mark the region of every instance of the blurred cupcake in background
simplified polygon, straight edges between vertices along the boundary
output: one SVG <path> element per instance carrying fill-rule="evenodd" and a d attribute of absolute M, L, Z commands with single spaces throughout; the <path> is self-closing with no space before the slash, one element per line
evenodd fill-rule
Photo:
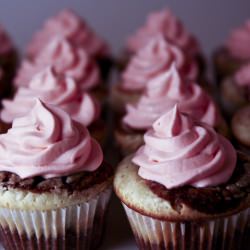
<path fill-rule="evenodd" d="M 42 50 L 57 36 L 68 39 L 72 46 L 84 49 L 88 54 L 96 63 L 99 67 L 101 74 L 103 80 L 106 81 L 109 74 L 111 68 L 112 62 L 110 51 L 106 42 L 102 39 L 90 28 L 85 20 L 74 12 L 68 9 L 62 10 L 56 15 L 46 20 L 41 29 L 35 33 L 27 48 L 27 58 L 34 60 L 41 50 Z"/>
<path fill-rule="evenodd" d="M 198 71 L 196 63 L 193 61 L 188 59 L 179 48 L 175 46 L 170 44 L 166 41 L 162 35 L 157 35 L 156 37 L 152 38 L 150 42 L 144 47 L 139 50 L 131 59 L 125 71 L 122 73 L 121 82 L 112 86 L 111 93 L 111 105 L 114 111 L 119 114 L 124 114 L 126 104 L 136 103 L 143 93 L 146 87 L 152 79 L 163 73 L 168 71 L 173 63 L 175 63 L 177 69 L 182 74 L 188 79 L 192 80 L 196 80 L 198 76 Z"/>
<path fill-rule="evenodd" d="M 249 249 L 250 199 L 250 168 L 249 159 L 241 154 L 237 155 L 235 150 L 228 140 L 215 132 L 213 128 L 203 123 L 193 120 L 190 116 L 182 114 L 176 106 L 168 112 L 162 115 L 144 135 L 145 144 L 133 155 L 126 158 L 120 163 L 116 171 L 114 181 L 114 189 L 125 210 L 139 249 L 202 249 L 230 249 L 245 250 Z"/>
<path fill-rule="evenodd" d="M 15 74 L 18 62 L 18 58 L 17 51 L 14 46 L 9 36 L 1 25 L 0 26 L 0 98 L 8 96 L 12 93 L 12 89 L 13 85 L 12 84 L 13 78 Z"/>
<path fill-rule="evenodd" d="M 250 132 L 249 134 L 250 128 L 250 104 L 247 105 L 237 110 L 234 114 L 231 122 L 232 132 L 234 139 L 235 144 L 238 149 L 244 152 L 248 155 L 250 154 Z"/>
<path fill-rule="evenodd" d="M 66 112 L 54 106 L 36 100 L 33 108 L 23 117 L 14 119 L 12 127 L 6 134 L 0 135 L 0 151 L 2 156 L 0 162 L 0 236 L 5 250 L 16 249 L 18 245 L 25 249 L 94 249 L 99 245 L 102 235 L 108 202 L 111 194 L 113 170 L 103 159 L 103 154 L 99 145 L 90 135 L 87 129 L 77 122 L 72 120 Z"/>
<path fill-rule="evenodd" d="M 224 113 L 227 118 L 231 119 L 232 115 L 241 107 L 249 103 L 250 103 L 250 64 L 246 64 L 236 71 L 232 76 L 227 78 L 223 80 L 220 86 L 220 99 L 221 107 Z"/>
<path fill-rule="evenodd" d="M 10 128 L 14 119 L 26 115 L 32 108 L 35 102 L 34 98 L 36 97 L 43 101 L 43 102 L 57 106 L 65 111 L 75 120 L 88 128 L 92 136 L 100 143 L 104 146 L 107 130 L 105 123 L 101 120 L 100 113 L 100 104 L 96 99 L 86 92 L 81 89 L 74 79 L 63 74 L 58 74 L 54 67 L 49 67 L 36 74 L 30 81 L 28 86 L 19 87 L 13 99 L 3 99 L 2 104 L 3 108 L 1 112 L 2 129 L 6 131 L 6 129 Z"/>
<path fill-rule="evenodd" d="M 127 155 L 136 151 L 137 148 L 143 144 L 143 135 L 152 125 L 156 120 L 166 112 L 172 109 L 177 104 L 180 111 L 188 114 L 197 120 L 206 123 L 213 127 L 221 133 L 228 136 L 228 128 L 212 98 L 197 84 L 187 80 L 177 71 L 176 67 L 173 63 L 169 71 L 163 72 L 151 80 L 146 86 L 146 91 L 136 104 L 127 104 L 125 116 L 117 123 L 115 134 L 116 141 L 123 155 Z"/>
<path fill-rule="evenodd" d="M 74 46 L 66 39 L 58 37 L 55 37 L 36 57 L 33 61 L 27 60 L 25 59 L 22 63 L 17 73 L 15 80 L 15 85 L 17 88 L 21 86 L 27 86 L 34 75 L 49 66 L 53 66 L 55 71 L 60 74 L 64 74 L 74 79 L 81 89 L 89 91 L 98 98 L 101 102 L 105 102 L 107 92 L 106 88 L 101 80 L 99 70 L 96 64 L 86 52 L 82 49 Z"/>
<path fill-rule="evenodd" d="M 183 24 L 168 8 L 162 10 L 154 12 L 148 15 L 145 24 L 141 27 L 132 35 L 128 39 L 121 60 L 121 66 L 124 68 L 127 64 L 131 56 L 136 53 L 142 48 L 146 46 L 151 39 L 159 34 L 160 34 L 170 43 L 174 45 L 179 47 L 187 56 L 196 61 L 200 69 L 204 68 L 203 62 L 203 58 L 201 50 L 196 38 L 186 28 Z"/>
<path fill-rule="evenodd" d="M 226 41 L 225 44 L 216 50 L 213 57 L 215 74 L 217 78 L 217 83 L 220 84 L 222 80 L 227 77 L 231 76 L 241 67 L 245 64 L 250 62 L 250 49 L 249 45 L 250 41 L 250 18 L 241 26 L 232 31 L 230 35 Z"/>

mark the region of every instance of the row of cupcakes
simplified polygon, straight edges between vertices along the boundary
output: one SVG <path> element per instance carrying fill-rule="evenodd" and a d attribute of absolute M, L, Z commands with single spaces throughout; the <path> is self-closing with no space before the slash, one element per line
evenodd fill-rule
<path fill-rule="evenodd" d="M 133 154 L 125 158 L 117 167 L 114 180 L 114 189 L 125 210 L 139 248 L 144 249 L 198 249 L 226 249 L 247 250 L 249 246 L 250 204 L 250 171 L 249 156 L 236 151 L 228 139 L 219 134 L 209 125 L 198 121 L 192 117 L 179 111 L 178 105 L 175 106 L 156 120 L 144 135 L 144 144 Z M 101 147 L 91 136 L 86 127 L 75 121 L 64 111 L 56 106 L 36 100 L 34 106 L 25 116 L 14 119 L 12 126 L 6 134 L 0 134 L 0 237 L 5 249 L 20 249 L 15 246 L 22 246 L 22 249 L 95 249 L 100 243 L 110 196 L 113 177 L 113 170 L 103 159 Z"/>
<path fill-rule="evenodd" d="M 140 30 L 132 43 L 144 44 L 137 50 L 127 49 L 125 57 L 131 57 L 122 77 L 122 83 L 111 87 L 111 104 L 116 113 L 116 138 L 124 155 L 129 153 L 136 154 L 125 159 L 118 168 L 115 180 L 115 191 L 123 203 L 139 246 L 143 249 L 157 248 L 161 249 L 188 246 L 205 248 L 206 241 L 210 241 L 210 249 L 238 249 L 248 246 L 247 235 L 249 231 L 249 176 L 248 157 L 241 154 L 237 157 L 235 151 L 229 142 L 211 128 L 228 135 L 226 124 L 212 98 L 201 86 L 204 73 L 201 52 L 197 50 L 197 43 L 176 17 L 168 11 L 164 10 L 149 16 L 146 27 Z M 96 66 L 101 56 L 96 57 L 86 49 L 79 46 L 89 35 L 78 37 L 82 28 L 86 28 L 75 14 L 70 11 L 62 11 L 59 15 L 47 21 L 42 30 L 35 37 L 15 79 L 16 92 L 12 100 L 4 100 L 1 115 L 3 122 L 2 127 L 10 129 L 0 137 L 2 154 L 1 202 L 2 210 L 2 238 L 7 249 L 13 249 L 15 244 L 38 248 L 43 244 L 45 250 L 52 244 L 60 248 L 64 246 L 88 249 L 97 244 L 101 235 L 102 223 L 109 197 L 112 175 L 110 167 L 103 167 L 101 150 L 92 139 L 84 126 L 88 126 L 91 135 L 102 141 L 97 134 L 105 134 L 103 126 L 96 125 L 100 108 L 91 94 L 102 100 L 98 86 L 95 81 L 97 73 L 101 75 L 101 68 Z M 104 67 L 109 66 L 110 59 L 105 48 Z M 58 223 L 56 228 L 51 226 L 56 219 Z M 92 41 L 89 45 L 98 44 Z M 33 98 L 39 97 L 42 102 Z"/>

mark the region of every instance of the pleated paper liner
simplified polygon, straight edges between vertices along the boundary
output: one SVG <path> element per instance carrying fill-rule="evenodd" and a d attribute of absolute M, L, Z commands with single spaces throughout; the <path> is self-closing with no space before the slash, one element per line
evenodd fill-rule
<path fill-rule="evenodd" d="M 95 249 L 101 241 L 104 223 L 107 207 L 111 194 L 111 189 L 107 189 L 107 190 L 99 194 L 96 198 L 84 203 L 54 210 L 42 211 L 28 211 L 13 209 L 0 208 L 0 233 L 2 244 L 6 250 L 44 250 L 63 249 L 67 250 L 82 249 Z"/>
<path fill-rule="evenodd" d="M 187 222 L 183 223 L 177 222 L 171 222 L 158 220 L 141 214 L 131 209 L 124 204 L 123 204 L 137 243 L 139 249 L 148 250 L 217 250 L 250 250 L 250 209 L 247 209 L 237 214 L 228 217 L 196 223 L 194 222 Z"/>

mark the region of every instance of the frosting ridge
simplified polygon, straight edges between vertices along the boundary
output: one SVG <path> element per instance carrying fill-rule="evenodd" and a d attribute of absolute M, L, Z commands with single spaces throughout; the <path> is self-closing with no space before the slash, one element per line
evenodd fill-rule
<path fill-rule="evenodd" d="M 84 50 L 73 46 L 68 40 L 60 37 L 55 37 L 37 56 L 35 60 L 32 62 L 28 60 L 24 60 L 18 72 L 15 82 L 16 86 L 27 86 L 34 75 L 49 66 L 53 66 L 57 73 L 61 73 L 74 78 L 76 82 L 80 85 L 82 89 L 91 89 L 97 86 L 100 82 L 100 75 L 98 67 L 95 63 L 88 55 Z"/>
<path fill-rule="evenodd" d="M 147 82 L 158 75 L 168 70 L 173 63 L 175 63 L 178 70 L 187 78 L 191 80 L 195 80 L 198 75 L 198 71 L 196 63 L 191 59 L 188 58 L 180 49 L 173 45 L 169 44 L 163 36 L 159 34 L 151 39 L 146 46 L 140 49 L 132 58 L 125 71 L 122 76 L 122 88 L 130 90 L 143 90 Z"/>
<path fill-rule="evenodd" d="M 134 52 L 141 48 L 145 46 L 151 38 L 158 34 L 162 34 L 169 42 L 176 45 L 182 49 L 189 54 L 194 55 L 199 53 L 199 46 L 197 41 L 195 37 L 189 33 L 180 20 L 175 16 L 173 14 L 169 9 L 163 9 L 163 10 L 151 13 L 147 18 L 146 23 L 133 35 L 128 39 L 127 43 L 127 47 L 130 51 Z"/>
<path fill-rule="evenodd" d="M 35 34 L 32 39 L 28 46 L 27 51 L 28 57 L 35 58 L 44 47 L 51 42 L 55 36 L 60 36 L 60 37 L 68 39 L 72 45 L 83 48 L 90 56 L 96 57 L 101 56 L 108 53 L 108 47 L 105 41 L 98 37 L 91 28 L 87 25 L 86 21 L 71 10 L 65 9 L 60 11 L 57 15 L 46 20 L 41 30 L 36 33 Z"/>
<path fill-rule="evenodd" d="M 103 159 L 103 155 L 100 147 L 98 143 L 90 137 L 88 130 L 83 126 L 72 120 L 68 114 L 62 110 L 56 107 L 42 102 L 36 99 L 34 107 L 27 115 L 14 120 L 12 128 L 5 134 L 0 134 L 0 151 L 2 156 L 0 160 L 0 171 L 6 171 L 14 173 L 18 175 L 22 178 L 26 178 L 36 176 L 41 176 L 45 178 L 50 178 L 69 175 L 83 171 L 95 171 L 101 164 Z"/>
<path fill-rule="evenodd" d="M 180 111 L 189 114 L 194 118 L 210 125 L 214 127 L 218 125 L 220 116 L 219 112 L 214 102 L 202 88 L 197 84 L 185 80 L 177 70 L 175 65 L 173 64 L 170 69 L 171 70 L 162 73 L 147 83 L 145 92 L 136 104 L 128 104 L 126 107 L 127 112 L 123 120 L 123 122 L 133 129 L 149 129 L 157 119 L 167 111 L 171 109 L 177 104 Z"/>
<path fill-rule="evenodd" d="M 174 108 L 162 116 L 154 123 L 152 128 L 144 135 L 145 145 L 140 148 L 136 153 L 132 161 L 139 166 L 139 174 L 142 178 L 160 183 L 169 189 L 187 185 L 198 187 L 215 186 L 227 182 L 230 178 L 236 166 L 236 152 L 229 141 L 217 133 L 209 126 L 193 120 L 188 116 L 181 113 L 175 105 Z"/>
<path fill-rule="evenodd" d="M 27 114 L 34 104 L 34 97 L 37 97 L 44 102 L 58 106 L 64 110 L 75 120 L 86 126 L 90 125 L 100 117 L 100 107 L 98 102 L 86 92 L 82 91 L 74 80 L 70 77 L 56 73 L 55 69 L 53 67 L 49 67 L 34 76 L 27 87 L 19 87 L 13 99 L 11 100 L 6 99 L 2 101 L 3 108 L 1 112 L 1 119 L 7 123 L 11 123 L 16 118 Z"/>

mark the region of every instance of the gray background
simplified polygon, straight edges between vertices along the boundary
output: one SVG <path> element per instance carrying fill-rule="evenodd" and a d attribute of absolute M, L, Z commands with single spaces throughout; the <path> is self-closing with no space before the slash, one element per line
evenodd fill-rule
<path fill-rule="evenodd" d="M 68 6 L 78 11 L 78 13 L 86 18 L 92 26 L 110 42 L 114 51 L 118 51 L 127 35 L 134 31 L 140 25 L 144 22 L 146 14 L 151 11 L 167 5 L 184 21 L 186 25 L 192 32 L 198 36 L 205 51 L 208 53 L 225 39 L 231 28 L 241 24 L 250 14 L 250 1 L 248 0 L 186 0 L 174 0 L 170 1 L 158 0 L 66 0 L 42 0 L 38 1 L 30 0 L 0 0 L 0 22 L 4 24 L 11 34 L 16 44 L 23 48 L 30 38 L 33 32 L 40 27 L 45 18 L 56 13 L 60 9 Z"/>

